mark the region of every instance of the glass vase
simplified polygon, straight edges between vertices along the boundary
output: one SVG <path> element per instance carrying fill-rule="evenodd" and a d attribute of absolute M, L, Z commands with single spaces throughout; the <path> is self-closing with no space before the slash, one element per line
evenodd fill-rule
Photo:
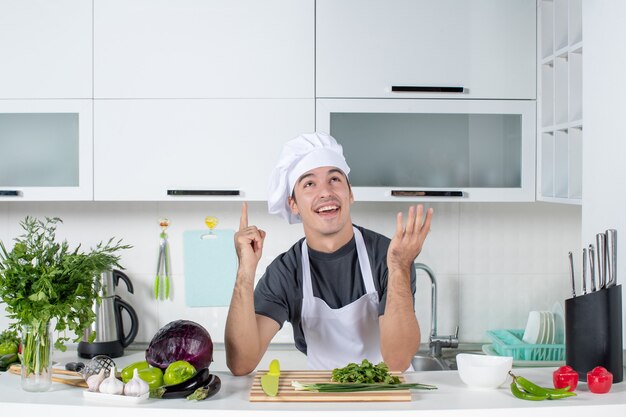
<path fill-rule="evenodd" d="M 46 391 L 51 387 L 52 365 L 51 357 L 52 351 L 52 334 L 49 322 L 22 325 L 22 343 L 21 366 L 21 385 L 24 390 L 34 392 Z"/>

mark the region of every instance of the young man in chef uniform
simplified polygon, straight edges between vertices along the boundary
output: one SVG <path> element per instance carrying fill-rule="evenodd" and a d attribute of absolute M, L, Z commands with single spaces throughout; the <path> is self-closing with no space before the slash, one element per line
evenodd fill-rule
<path fill-rule="evenodd" d="M 405 224 L 402 213 L 397 214 L 395 234 L 392 239 L 352 224 L 350 213 L 353 196 L 348 179 L 349 169 L 342 152 L 342 148 L 331 136 L 321 133 L 302 135 L 286 143 L 270 179 L 268 205 L 270 213 L 280 215 L 291 224 L 302 222 L 305 236 L 271 263 L 255 289 L 254 284 L 256 268 L 261 257 L 266 232 L 248 223 L 247 204 L 243 205 L 239 230 L 234 236 L 239 265 L 226 325 L 225 338 L 227 364 L 233 375 L 246 375 L 254 370 L 264 354 L 271 340 L 285 321 L 292 322 L 296 347 L 307 355 L 309 369 L 331 369 L 367 359 L 374 364 L 384 360 L 391 370 L 403 371 L 409 368 L 411 359 L 420 345 L 420 329 L 414 313 L 415 274 L 413 264 L 429 231 L 433 209 L 424 214 L 422 206 L 410 207 Z"/>

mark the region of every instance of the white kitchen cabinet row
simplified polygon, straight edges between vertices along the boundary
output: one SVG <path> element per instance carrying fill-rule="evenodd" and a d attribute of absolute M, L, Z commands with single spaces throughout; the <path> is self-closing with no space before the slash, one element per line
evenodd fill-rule
<path fill-rule="evenodd" d="M 241 0 L 231 1 L 173 0 L 156 2 L 152 0 L 23 0 L 19 1 L 1 0 L 0 5 L 0 98 L 10 99 L 75 98 L 309 98 L 314 96 L 314 0 Z"/>
<path fill-rule="evenodd" d="M 251 0 L 91 0 L 0 0 L 0 7 L 0 99 L 83 98 L 307 98 L 316 97 L 535 99 L 535 3 L 531 0 L 391 0 L 266 0 L 262 2 Z M 450 88 L 459 92 L 445 92 Z"/>
<path fill-rule="evenodd" d="M 0 137 L 3 151 L 0 155 L 0 176 L 8 185 L 0 184 L 1 201 L 22 200 L 89 200 L 162 201 L 166 200 L 229 199 L 262 200 L 266 198 L 267 181 L 285 139 L 314 129 L 314 99 L 239 99 L 187 100 L 20 100 L 14 103 L 0 99 Z M 3 113 L 9 107 L 18 113 Z M 27 150 L 19 146 L 28 143 Z"/>
<path fill-rule="evenodd" d="M 496 126 L 506 119 L 506 101 L 524 101 L 533 106 L 536 93 L 536 6 L 534 0 L 365 0 L 159 0 L 0 0 L 0 196 L 3 200 L 132 200 L 147 201 L 213 199 L 265 200 L 267 178 L 285 140 L 317 128 L 332 133 L 331 112 L 318 107 L 325 100 L 354 99 L 364 109 L 366 99 L 398 99 L 397 103 L 428 99 L 419 106 L 408 105 L 406 112 L 438 113 L 437 99 L 466 102 L 467 106 L 452 103 L 446 109 L 494 108 Z M 502 136 L 502 143 L 481 142 L 488 155 L 500 157 L 494 164 L 486 157 L 459 159 L 488 181 L 468 194 L 478 201 L 528 201 L 534 194 L 534 157 L 528 152 L 535 139 L 529 133 L 529 105 L 511 115 L 513 123 L 489 140 Z M 505 164 L 514 168 L 506 197 L 492 180 Z M 515 162 L 502 157 L 508 137 L 513 138 Z M 458 173 L 453 156 L 459 152 L 453 144 L 453 149 L 438 148 Z M 469 112 L 463 122 L 474 132 L 481 132 Z M 464 149 L 472 149 L 468 135 L 463 133 Z M 365 199 L 388 201 L 374 193 Z M 474 99 L 488 103 L 482 106 L 469 103 Z M 432 144 L 438 135 L 435 131 L 430 138 Z M 473 161 L 483 164 L 477 171 Z"/>
<path fill-rule="evenodd" d="M 324 98 L 419 98 L 472 99 L 535 99 L 536 95 L 536 6 L 534 0 L 394 0 L 390 1 L 360 0 L 316 0 L 316 96 Z"/>

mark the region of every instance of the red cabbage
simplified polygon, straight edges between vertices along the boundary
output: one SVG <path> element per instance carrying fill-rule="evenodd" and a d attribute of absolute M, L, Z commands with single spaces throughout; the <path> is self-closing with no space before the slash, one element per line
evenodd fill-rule
<path fill-rule="evenodd" d="M 191 364 L 198 370 L 209 366 L 213 359 L 213 344 L 210 336 L 207 330 L 200 325 L 192 321 L 186 320 L 178 320 L 169 323 L 160 329 L 155 335 L 151 341 L 146 351 L 146 361 L 151 365 L 165 370 L 170 363 L 180 360 L 188 361 Z"/>

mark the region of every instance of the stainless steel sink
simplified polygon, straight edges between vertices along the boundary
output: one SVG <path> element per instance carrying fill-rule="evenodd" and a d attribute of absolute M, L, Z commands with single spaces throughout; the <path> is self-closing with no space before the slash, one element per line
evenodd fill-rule
<path fill-rule="evenodd" d="M 442 358 L 437 358 L 430 356 L 426 355 L 422 356 L 418 355 L 414 356 L 411 362 L 414 370 L 417 371 L 433 371 L 448 370 L 452 369 L 447 361 Z"/>
<path fill-rule="evenodd" d="M 432 356 L 428 351 L 420 351 L 413 357 L 411 362 L 415 371 L 429 371 L 452 370 L 457 370 L 456 355 L 459 353 L 483 354 L 483 352 L 477 350 L 472 346 L 468 346 L 461 349 L 454 349 L 444 350 L 443 356 Z"/>

